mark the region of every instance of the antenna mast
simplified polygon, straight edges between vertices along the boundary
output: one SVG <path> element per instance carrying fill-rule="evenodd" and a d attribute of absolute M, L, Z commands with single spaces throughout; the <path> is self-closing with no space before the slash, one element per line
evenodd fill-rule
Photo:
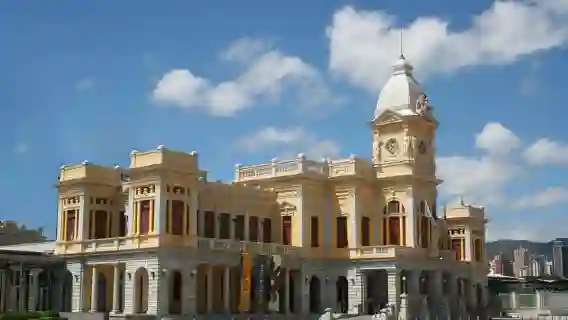
<path fill-rule="evenodd" d="M 403 45 L 404 47 L 403 38 L 403 33 L 404 29 L 402 28 L 401 27 L 399 35 L 400 37 L 399 43 L 400 47 L 400 58 L 403 59 L 405 58 L 403 52 Z"/>

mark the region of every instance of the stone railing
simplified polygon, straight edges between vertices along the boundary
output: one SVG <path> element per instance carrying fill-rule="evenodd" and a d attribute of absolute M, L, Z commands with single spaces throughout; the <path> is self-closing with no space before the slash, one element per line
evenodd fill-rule
<path fill-rule="evenodd" d="M 372 166 L 368 161 L 357 158 L 353 155 L 346 159 L 329 161 L 328 159 L 323 159 L 319 161 L 308 160 L 303 154 L 299 154 L 295 160 L 278 161 L 274 158 L 270 163 L 264 164 L 244 166 L 240 165 L 236 165 L 236 172 L 235 181 L 240 182 L 298 175 L 305 174 L 318 176 L 324 178 L 333 178 L 357 175 L 363 177 L 368 177 L 373 176 Z"/>
<path fill-rule="evenodd" d="M 271 163 L 258 165 L 246 166 L 237 165 L 235 181 L 246 181 L 296 175 L 305 174 L 313 174 L 327 177 L 329 174 L 327 162 L 320 162 L 309 160 L 302 154 L 299 154 L 296 160 L 278 161 L 275 158 Z"/>
<path fill-rule="evenodd" d="M 424 259 L 428 258 L 428 250 L 423 248 L 414 248 L 392 245 L 381 245 L 377 246 L 368 246 L 356 248 L 352 248 L 348 249 L 349 253 L 349 258 L 354 259 L 390 259 L 404 257 L 409 258 L 420 259 Z"/>
<path fill-rule="evenodd" d="M 170 247 L 174 242 L 170 241 L 170 235 L 166 235 L 162 240 L 159 235 L 132 235 L 124 237 L 97 239 L 90 239 L 79 241 L 58 242 L 56 245 L 56 254 L 67 254 L 94 253 L 148 248 L 163 247 Z M 245 252 L 253 254 L 273 255 L 274 254 L 299 256 L 303 256 L 304 252 L 303 248 L 275 243 L 264 243 L 222 239 L 195 237 L 175 241 L 175 246 L 190 247 L 194 247 L 201 249 L 215 250 L 233 252 Z"/>
<path fill-rule="evenodd" d="M 104 252 L 137 249 L 155 247 L 158 245 L 158 235 L 131 235 L 123 237 L 119 237 L 96 239 L 89 239 L 61 242 L 57 241 L 55 252 L 57 254 L 68 254 L 87 253 Z"/>
<path fill-rule="evenodd" d="M 284 245 L 276 243 L 270 243 L 252 242 L 221 239 L 209 238 L 203 238 L 199 237 L 197 241 L 197 247 L 200 249 L 205 249 L 236 252 L 244 252 L 254 254 L 270 255 L 274 254 L 300 256 L 303 256 L 303 248 Z"/>

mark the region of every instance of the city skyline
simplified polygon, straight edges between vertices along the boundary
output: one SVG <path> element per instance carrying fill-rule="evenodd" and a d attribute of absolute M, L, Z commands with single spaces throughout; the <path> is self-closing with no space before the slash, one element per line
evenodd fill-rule
<path fill-rule="evenodd" d="M 355 154 L 370 160 L 371 152 L 367 123 L 395 58 L 400 54 L 400 28 L 403 32 L 403 50 L 428 93 L 442 125 L 438 137 L 438 176 L 445 181 L 440 190 L 439 205 L 456 202 L 463 195 L 466 203 L 485 205 L 489 216 L 488 235 L 490 239 L 511 238 L 537 240 L 562 236 L 564 231 L 568 153 L 565 128 L 564 86 L 568 78 L 566 52 L 568 11 L 561 0 L 548 0 L 532 4 L 522 1 L 483 1 L 457 6 L 441 0 L 407 6 L 397 1 L 347 3 L 343 1 L 267 3 L 255 0 L 245 5 L 222 1 L 223 11 L 206 1 L 157 3 L 139 2 L 136 7 L 105 0 L 79 4 L 71 1 L 27 4 L 11 0 L 0 3 L 0 28 L 11 31 L 1 37 L 0 84 L 4 89 L 0 101 L 9 120 L 0 147 L 4 155 L 0 163 L 5 169 L 0 191 L 17 205 L 7 206 L 0 219 L 17 220 L 31 227 L 43 226 L 51 239 L 55 234 L 55 188 L 59 166 L 86 160 L 103 165 L 126 164 L 125 150 L 148 150 L 161 144 L 182 151 L 198 150 L 213 179 L 232 180 L 236 163 L 260 163 L 278 156 L 281 160 L 294 158 L 300 152 L 318 160 L 322 155 L 340 159 Z"/>

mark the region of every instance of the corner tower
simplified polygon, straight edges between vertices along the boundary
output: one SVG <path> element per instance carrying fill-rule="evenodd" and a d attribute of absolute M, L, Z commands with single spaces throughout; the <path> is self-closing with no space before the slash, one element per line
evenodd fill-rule
<path fill-rule="evenodd" d="M 373 164 L 381 190 L 383 222 L 383 244 L 430 248 L 432 243 L 437 243 L 432 237 L 431 230 L 435 223 L 436 211 L 437 186 L 440 182 L 435 175 L 435 137 L 438 124 L 433 115 L 433 108 L 429 105 L 428 97 L 418 82 L 414 79 L 412 66 L 402 54 L 393 66 L 393 72 L 380 93 L 371 125 L 373 132 Z"/>

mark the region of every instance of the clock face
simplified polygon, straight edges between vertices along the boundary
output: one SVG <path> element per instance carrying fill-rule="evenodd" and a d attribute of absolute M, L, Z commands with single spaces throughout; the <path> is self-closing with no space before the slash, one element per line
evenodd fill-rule
<path fill-rule="evenodd" d="M 397 154 L 399 150 L 399 145 L 396 139 L 392 138 L 388 140 L 387 141 L 385 144 L 385 148 L 389 154 L 393 155 L 393 156 Z"/>
<path fill-rule="evenodd" d="M 425 142 L 423 141 L 422 140 L 419 144 L 418 148 L 420 153 L 422 154 L 426 153 L 427 149 L 427 146 Z"/>

